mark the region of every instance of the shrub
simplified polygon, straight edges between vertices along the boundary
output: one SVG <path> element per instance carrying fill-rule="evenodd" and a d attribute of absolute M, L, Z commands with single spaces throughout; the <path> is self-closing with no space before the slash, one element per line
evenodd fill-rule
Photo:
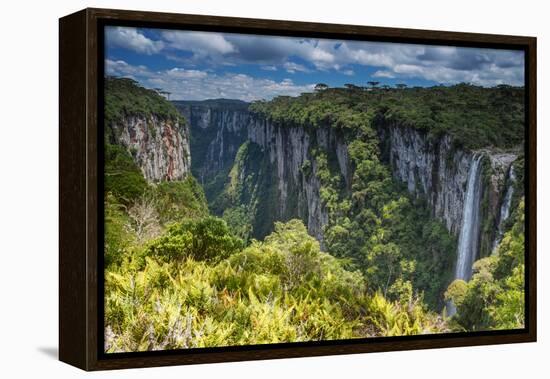
<path fill-rule="evenodd" d="M 155 244 L 156 254 L 147 255 L 142 266 L 133 264 L 131 259 L 123 261 L 121 265 L 111 267 L 106 273 L 105 300 L 106 350 L 110 352 L 206 347 L 339 339 L 388 335 L 399 335 L 447 331 L 438 316 L 426 312 L 416 299 L 410 299 L 405 303 L 390 302 L 380 294 L 373 296 L 367 294 L 362 276 L 357 272 L 345 271 L 340 261 L 326 253 L 321 252 L 315 240 L 308 235 L 302 222 L 293 220 L 285 224 L 278 223 L 275 231 L 262 242 L 254 241 L 250 246 L 223 259 L 198 261 L 193 254 L 165 261 L 164 257 L 172 255 L 169 244 Z M 197 238 L 205 233 L 196 233 L 201 227 L 180 225 L 169 231 L 164 237 L 180 235 L 184 229 Z M 203 221 L 204 225 L 215 223 L 223 229 L 223 221 L 215 220 Z M 294 285 L 288 284 L 289 274 Z M 204 226 L 211 231 L 218 229 Z"/>
<path fill-rule="evenodd" d="M 218 261 L 227 257 L 237 252 L 241 249 L 243 244 L 241 240 L 232 236 L 225 221 L 216 217 L 210 216 L 205 218 L 197 220 L 187 220 L 180 223 L 171 224 L 168 229 L 165 235 L 153 241 L 148 247 L 147 252 L 149 255 L 156 256 L 165 260 L 181 260 L 187 257 L 191 257 L 197 260 L 214 261 Z"/>
<path fill-rule="evenodd" d="M 156 206 L 162 223 L 183 221 L 188 218 L 200 218 L 205 217 L 208 213 L 208 207 L 204 193 L 200 185 L 193 176 L 189 175 L 181 181 L 159 182 L 151 191 L 152 195 L 156 202 Z"/>

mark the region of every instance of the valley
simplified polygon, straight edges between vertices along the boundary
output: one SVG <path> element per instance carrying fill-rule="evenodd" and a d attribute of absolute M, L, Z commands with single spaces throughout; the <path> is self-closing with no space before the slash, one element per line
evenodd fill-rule
<path fill-rule="evenodd" d="M 128 79 L 107 78 L 105 123 L 106 317 L 106 351 L 127 351 L 420 334 L 522 327 L 524 311 L 523 110 L 523 88 L 506 86 L 486 88 L 462 84 L 446 87 L 386 89 L 326 88 L 295 97 L 281 96 L 272 100 L 249 103 L 238 100 L 170 101 Z"/>

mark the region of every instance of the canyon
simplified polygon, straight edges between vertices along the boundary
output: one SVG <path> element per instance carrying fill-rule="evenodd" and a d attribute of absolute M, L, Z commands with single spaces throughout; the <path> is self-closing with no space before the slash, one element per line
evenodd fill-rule
<path fill-rule="evenodd" d="M 155 115 L 127 115 L 110 125 L 110 143 L 124 146 L 149 183 L 179 181 L 192 174 L 202 186 L 212 212 L 220 217 L 229 210 L 242 211 L 250 225 L 252 238 L 260 240 L 272 232 L 275 222 L 302 219 L 310 235 L 316 238 L 322 249 L 326 249 L 325 233 L 332 217 L 323 196 L 324 187 L 322 171 L 329 167 L 336 180 L 340 198 L 344 200 L 352 194 L 356 167 L 350 156 L 350 145 L 355 138 L 350 132 L 327 123 L 315 126 L 306 124 L 278 122 L 250 110 L 248 103 L 237 100 L 172 101 L 182 119 Z M 413 198 L 423 201 L 433 218 L 440 221 L 457 242 L 456 258 L 453 278 L 467 281 L 471 278 L 473 261 L 493 253 L 505 232 L 507 223 L 519 198 L 515 166 L 519 151 L 511 149 L 467 149 L 447 134 L 437 135 L 378 116 L 373 121 L 380 159 L 388 168 L 393 178 Z M 448 314 L 454 314 L 454 306 L 447 303 Z"/>
<path fill-rule="evenodd" d="M 349 143 L 345 135 L 329 125 L 319 128 L 296 125 L 281 125 L 248 111 L 245 103 L 221 101 L 210 100 L 205 102 L 175 102 L 176 107 L 190 122 L 191 135 L 202 135 L 191 143 L 193 158 L 191 169 L 206 187 L 215 180 L 221 171 L 226 176 L 233 164 L 240 146 L 247 141 L 256 144 L 272 170 L 276 193 L 271 220 L 261 220 L 267 223 L 294 218 L 304 219 L 310 234 L 323 241 L 323 229 L 328 221 L 328 214 L 320 198 L 320 184 L 317 174 L 318 165 L 313 151 L 322 150 L 336 163 L 345 187 L 349 189 L 354 175 L 348 152 Z M 378 119 L 377 124 L 382 159 L 388 164 L 395 179 L 402 182 L 411 195 L 425 199 L 434 217 L 444 223 L 449 232 L 461 242 L 461 235 L 466 234 L 468 250 L 472 256 L 463 259 L 468 269 L 461 269 L 462 274 L 456 276 L 467 280 L 471 274 L 471 265 L 476 258 L 489 255 L 502 236 L 503 226 L 509 217 L 514 185 L 514 163 L 519 155 L 514 151 L 492 151 L 488 149 L 472 151 L 462 148 L 448 135 L 435 137 L 419 130 Z M 468 188 L 470 180 L 475 180 L 474 190 L 469 194 Z M 475 217 L 465 221 L 466 215 L 471 213 L 475 207 Z M 475 165 L 475 175 L 472 179 L 472 170 Z M 304 166 L 308 166 L 308 173 L 304 172 Z"/>

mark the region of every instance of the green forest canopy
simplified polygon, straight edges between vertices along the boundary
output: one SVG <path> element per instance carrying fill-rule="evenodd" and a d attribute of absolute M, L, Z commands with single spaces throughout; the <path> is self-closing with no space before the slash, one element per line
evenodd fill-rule
<path fill-rule="evenodd" d="M 488 88 L 463 83 L 451 86 L 364 89 L 353 85 L 345 88 L 329 88 L 295 97 L 281 96 L 269 101 L 259 101 L 252 104 L 250 109 L 283 125 L 300 124 L 314 127 L 329 125 L 344 129 L 357 128 L 363 123 L 383 119 L 388 122 L 423 130 L 433 135 L 449 134 L 459 143 L 467 148 L 474 149 L 484 147 L 515 147 L 523 142 L 525 117 L 524 108 L 524 88 L 505 85 Z"/>
<path fill-rule="evenodd" d="M 141 86 L 134 80 L 130 78 L 121 78 L 109 76 L 105 78 L 104 99 L 104 114 L 106 127 L 112 123 L 121 121 L 124 116 L 131 115 L 154 115 L 165 118 L 182 121 L 184 123 L 185 119 L 181 116 L 173 104 L 167 100 L 155 90 L 145 88 Z"/>

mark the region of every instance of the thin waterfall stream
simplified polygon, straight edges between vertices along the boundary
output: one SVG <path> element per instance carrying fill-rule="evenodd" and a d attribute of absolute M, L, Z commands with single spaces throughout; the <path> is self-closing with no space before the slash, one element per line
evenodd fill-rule
<path fill-rule="evenodd" d="M 492 251 L 495 251 L 498 245 L 501 241 L 504 233 L 504 223 L 509 219 L 510 214 L 512 199 L 514 192 L 514 186 L 516 179 L 515 173 L 513 164 L 511 165 L 509 170 L 508 177 L 508 186 L 506 191 L 505 196 L 500 209 L 498 229 L 496 234 L 497 234 L 492 247 Z"/>

